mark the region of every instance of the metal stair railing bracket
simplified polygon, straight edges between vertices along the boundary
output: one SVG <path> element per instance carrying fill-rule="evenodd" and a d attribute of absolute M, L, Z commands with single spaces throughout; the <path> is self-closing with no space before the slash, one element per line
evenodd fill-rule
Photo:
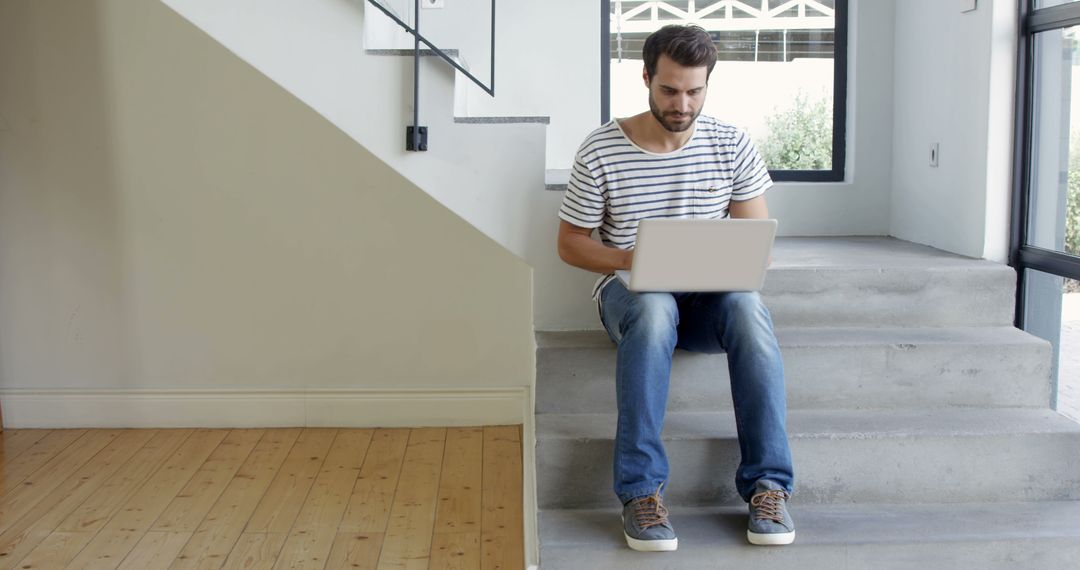
<path fill-rule="evenodd" d="M 428 127 L 419 125 L 419 75 L 421 43 L 468 78 L 491 96 L 495 96 L 495 0 L 491 0 L 491 38 L 490 51 L 491 55 L 490 80 L 488 85 L 476 77 L 450 56 L 426 38 L 420 32 L 420 0 L 414 0 L 415 27 L 410 26 L 390 10 L 375 0 L 367 0 L 374 6 L 414 37 L 414 45 L 413 124 L 406 129 L 406 151 L 428 151 Z"/>

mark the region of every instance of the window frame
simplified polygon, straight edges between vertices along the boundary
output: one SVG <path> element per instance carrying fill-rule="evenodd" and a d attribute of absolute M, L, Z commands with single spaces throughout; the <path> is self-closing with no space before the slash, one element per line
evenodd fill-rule
<path fill-rule="evenodd" d="M 1035 0 L 1020 0 L 1019 5 L 1019 31 L 1016 92 L 1012 214 L 1010 230 L 1009 265 L 1017 270 L 1017 281 L 1014 325 L 1018 328 L 1026 330 L 1025 315 L 1026 270 L 1031 269 L 1080 281 L 1080 256 L 1029 245 L 1030 208 L 1033 190 L 1031 178 L 1035 121 L 1033 99 L 1035 87 L 1034 64 L 1036 37 L 1038 33 L 1071 27 L 1080 24 L 1080 1 L 1035 10 Z"/>
<path fill-rule="evenodd" d="M 830 170 L 768 170 L 773 182 L 844 182 L 846 173 L 846 153 L 848 76 L 849 16 L 848 0 L 835 0 L 833 88 L 832 165 Z M 610 119 L 610 59 L 611 0 L 601 0 L 600 34 L 601 40 L 600 52 L 601 62 L 600 109 L 601 124 L 606 124 Z"/>

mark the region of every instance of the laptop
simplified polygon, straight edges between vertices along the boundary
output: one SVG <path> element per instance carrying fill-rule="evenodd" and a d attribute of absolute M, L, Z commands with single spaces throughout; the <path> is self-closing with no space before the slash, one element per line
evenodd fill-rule
<path fill-rule="evenodd" d="M 762 289 L 778 222 L 772 219 L 647 219 L 639 223 L 632 270 L 616 270 L 616 275 L 631 292 L 705 292 L 756 291 Z"/>

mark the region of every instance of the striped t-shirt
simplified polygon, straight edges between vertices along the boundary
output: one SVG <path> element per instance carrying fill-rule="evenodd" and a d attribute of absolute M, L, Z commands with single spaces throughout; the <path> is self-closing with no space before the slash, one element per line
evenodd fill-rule
<path fill-rule="evenodd" d="M 605 245 L 626 249 L 634 247 L 639 221 L 652 218 L 689 218 L 712 219 L 729 217 L 728 207 L 731 200 L 746 201 L 761 195 L 773 184 L 766 167 L 746 132 L 707 116 L 699 116 L 694 125 L 694 132 L 681 149 L 663 154 L 649 152 L 637 146 L 625 135 L 617 121 L 613 120 L 591 133 L 579 148 L 559 213 L 561 219 L 576 226 L 599 229 L 600 238 Z M 615 275 L 609 274 L 599 280 L 593 290 L 594 300 Z"/>

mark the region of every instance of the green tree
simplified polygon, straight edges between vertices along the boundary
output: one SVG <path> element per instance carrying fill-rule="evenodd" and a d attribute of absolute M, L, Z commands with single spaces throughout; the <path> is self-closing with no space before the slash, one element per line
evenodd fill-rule
<path fill-rule="evenodd" d="M 1080 255 L 1080 129 L 1074 129 L 1070 134 L 1070 150 L 1066 207 L 1065 250 L 1069 254 Z"/>
<path fill-rule="evenodd" d="M 768 168 L 775 170 L 830 170 L 832 166 L 832 122 L 831 101 L 827 96 L 811 101 L 806 94 L 800 90 L 787 108 L 777 111 L 765 120 L 770 133 L 758 146 Z"/>
<path fill-rule="evenodd" d="M 1080 128 L 1073 128 L 1070 133 L 1069 160 L 1069 166 L 1070 170 L 1080 170 Z"/>
<path fill-rule="evenodd" d="M 1065 234 L 1065 248 L 1066 252 L 1074 255 L 1080 255 L 1080 170 L 1071 168 L 1068 174 L 1068 190 L 1066 210 L 1067 214 Z"/>
<path fill-rule="evenodd" d="M 1080 129 L 1074 129 L 1070 134 L 1070 150 L 1066 207 L 1065 242 L 1065 252 L 1075 255 L 1080 255 Z M 1065 278 L 1064 291 L 1070 293 L 1080 292 L 1080 281 Z"/>

